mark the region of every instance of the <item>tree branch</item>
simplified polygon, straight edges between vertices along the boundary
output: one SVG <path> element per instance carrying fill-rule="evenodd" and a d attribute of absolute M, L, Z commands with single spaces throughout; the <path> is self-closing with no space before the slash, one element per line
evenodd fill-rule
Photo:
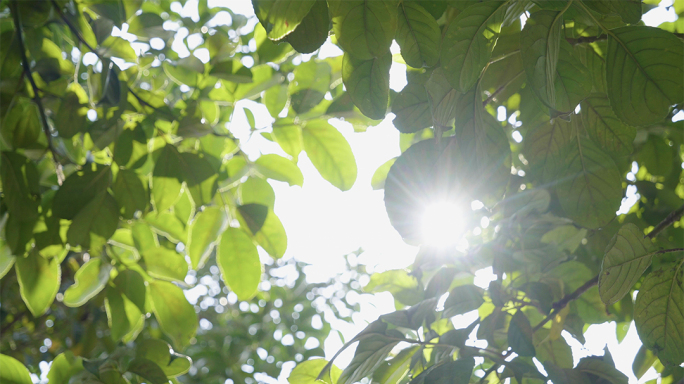
<path fill-rule="evenodd" d="M 576 38 L 565 38 L 571 45 L 590 43 L 598 41 L 602 41 L 607 40 L 608 36 L 609 35 L 604 34 L 596 36 L 584 36 Z M 684 33 L 674 33 L 672 34 L 681 39 L 684 39 Z"/>
<path fill-rule="evenodd" d="M 10 2 L 10 10 L 12 14 L 16 33 L 22 60 L 23 71 L 27 76 L 33 91 L 33 100 L 38 108 L 42 124 L 42 128 L 46 136 L 47 144 L 48 148 L 51 153 L 57 176 L 58 184 L 62 185 L 64 178 L 61 164 L 58 160 L 56 151 L 52 141 L 52 136 L 47 117 L 39 92 L 40 91 L 32 75 L 29 62 L 26 53 L 26 49 L 23 37 L 20 17 L 18 8 L 15 2 Z"/>
<path fill-rule="evenodd" d="M 553 309 L 549 315 L 533 328 L 533 333 L 543 327 L 546 323 L 552 319 L 566 306 L 572 301 L 578 298 L 587 291 L 598 283 L 599 276 L 597 275 L 573 292 L 565 296 L 560 300 L 552 304 Z"/>
<path fill-rule="evenodd" d="M 643 237 L 652 239 L 665 229 L 681 218 L 684 214 L 684 204 L 680 207 L 672 212 L 662 221 L 650 232 Z"/>

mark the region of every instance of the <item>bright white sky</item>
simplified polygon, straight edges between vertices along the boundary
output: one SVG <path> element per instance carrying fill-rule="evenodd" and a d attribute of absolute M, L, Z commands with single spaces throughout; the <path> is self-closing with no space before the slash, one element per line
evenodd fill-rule
<path fill-rule="evenodd" d="M 343 256 L 362 247 L 365 251 L 359 261 L 376 270 L 403 268 L 411 264 L 418 248 L 405 244 L 389 222 L 383 205 L 383 191 L 372 191 L 370 184 L 371 176 L 380 165 L 399 154 L 399 133 L 392 125 L 392 113 L 382 123 L 364 133 L 355 133 L 349 124 L 331 121 L 349 141 L 357 161 L 358 177 L 354 186 L 349 192 L 341 192 L 321 178 L 307 157 L 303 153 L 297 162 L 304 175 L 304 187 L 292 187 L 280 182 L 271 182 L 277 196 L 275 211 L 283 223 L 288 235 L 288 249 L 286 255 L 311 264 L 306 277 L 312 281 L 324 279 L 335 274 L 345 266 Z M 630 377 L 630 383 L 638 383 L 631 370 L 631 363 L 641 344 L 633 323 L 622 343 L 618 344 L 615 335 L 616 323 L 591 326 L 585 335 L 587 341 L 584 347 L 566 333 L 566 339 L 573 349 L 575 363 L 585 355 L 603 355 L 603 349 L 607 345 L 619 369 Z M 366 298 L 360 313 L 354 316 L 355 324 L 337 322 L 332 325 L 348 340 L 380 315 L 394 310 L 394 303 L 388 293 Z M 240 109 L 246 106 L 255 114 L 257 127 L 270 126 L 270 116 L 264 106 L 247 101 L 238 103 L 230 129 L 240 138 L 248 138 L 249 129 L 245 115 Z M 676 17 L 673 10 L 665 7 L 672 4 L 671 0 L 664 0 L 659 7 L 644 15 L 643 20 L 648 25 L 657 25 L 665 21 L 673 21 Z M 243 145 L 246 153 L 276 153 L 284 155 L 278 146 L 257 135 Z M 209 5 L 229 6 L 235 13 L 254 16 L 251 2 L 244 0 L 209 0 Z M 406 84 L 405 65 L 393 63 L 390 78 L 391 87 L 398 92 Z M 334 331 L 324 344 L 327 359 L 331 357 L 343 344 Z M 462 329 L 478 315 L 475 311 L 456 319 L 455 326 Z M 186 16 L 196 16 L 197 0 L 188 0 L 182 12 Z M 343 53 L 328 41 L 321 51 L 323 56 L 335 56 Z M 337 366 L 345 367 L 353 355 L 352 347 L 335 361 Z M 491 273 L 476 275 L 476 284 L 487 287 Z M 293 365 L 287 365 L 278 381 L 284 383 Z M 652 368 L 639 382 L 644 382 L 657 376 Z M 636 199 L 632 198 L 626 205 L 632 205 Z M 183 51 L 190 53 L 183 47 L 177 50 Z"/>

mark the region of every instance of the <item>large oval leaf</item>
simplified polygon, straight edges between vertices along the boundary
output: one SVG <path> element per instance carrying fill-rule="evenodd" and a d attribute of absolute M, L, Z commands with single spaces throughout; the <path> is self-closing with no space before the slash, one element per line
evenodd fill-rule
<path fill-rule="evenodd" d="M 561 153 L 572 140 L 575 132 L 573 128 L 570 124 L 559 119 L 555 119 L 552 121 L 546 121 L 531 129 L 524 141 L 524 151 L 525 157 L 529 162 L 533 175 L 543 182 L 549 182 L 553 181 L 564 162 L 564 157 Z"/>
<path fill-rule="evenodd" d="M 149 201 L 147 193 L 138 175 L 132 170 L 125 169 L 118 172 L 116 180 L 113 185 L 112 189 L 115 198 L 121 209 L 121 215 L 126 219 L 132 219 L 136 211 L 144 211 Z"/>
<path fill-rule="evenodd" d="M 180 161 L 180 156 L 176 149 L 171 145 L 166 145 L 161 151 L 156 161 L 154 171 L 153 169 L 151 194 L 157 211 L 161 212 L 170 208 L 178 199 L 180 195 L 182 184 L 182 177 Z"/>
<path fill-rule="evenodd" d="M 193 307 L 187 300 L 182 290 L 174 284 L 157 280 L 148 282 L 149 294 L 152 302 L 155 315 L 163 332 L 167 334 L 174 342 L 174 346 L 180 350 L 189 343 L 190 339 L 195 335 L 198 323 L 197 316 Z"/>
<path fill-rule="evenodd" d="M 620 155 L 627 155 L 631 153 L 633 149 L 633 142 L 636 135 L 636 128 L 625 124 L 615 116 L 609 102 L 608 98 L 602 94 L 593 94 L 581 103 L 582 109 L 581 115 L 585 128 L 592 138 L 605 150 Z"/>
<path fill-rule="evenodd" d="M 642 26 L 631 26 L 610 30 L 606 58 L 607 90 L 611 105 L 616 115 L 626 123 L 635 126 L 642 126 L 656 123 L 665 119 L 672 105 L 684 102 L 684 46 L 684 42 L 668 32 L 658 28 Z"/>
<path fill-rule="evenodd" d="M 217 249 L 217 263 L 225 282 L 238 297 L 239 300 L 249 300 L 257 293 L 260 280 L 261 280 L 262 268 L 256 246 L 245 232 L 237 228 L 228 228 L 223 234 Z"/>
<path fill-rule="evenodd" d="M 183 282 L 187 274 L 188 269 L 188 265 L 184 257 L 173 250 L 162 247 L 156 247 L 158 248 L 149 249 L 142 253 L 146 269 L 150 276 L 163 280 Z"/>
<path fill-rule="evenodd" d="M 613 160 L 588 139 L 582 139 L 578 138 L 567 153 L 563 171 L 558 176 L 559 182 L 556 189 L 561 205 L 569 217 L 580 225 L 592 229 L 601 227 L 614 218 L 622 200 L 622 186 L 620 174 Z"/>
<path fill-rule="evenodd" d="M 462 92 L 466 92 L 474 86 L 491 57 L 491 53 L 498 37 L 505 10 L 509 2 L 501 1 L 490 1 L 475 4 L 468 7 L 452 21 L 446 31 L 442 45 L 441 59 L 442 67 L 447 75 L 450 83 L 454 88 Z"/>
<path fill-rule="evenodd" d="M 28 370 L 24 365 L 14 358 L 0 353 L 0 366 L 3 368 L 0 371 L 0 381 L 4 384 L 32 384 L 33 381 Z"/>
<path fill-rule="evenodd" d="M 389 72 L 392 60 L 391 55 L 389 51 L 377 58 L 366 60 L 360 60 L 345 52 L 342 67 L 342 76 L 344 84 L 352 100 L 362 113 L 372 119 L 383 119 L 387 110 L 389 95 Z"/>
<path fill-rule="evenodd" d="M 368 60 L 381 57 L 387 53 L 394 38 L 397 26 L 397 14 L 396 5 L 393 1 L 385 0 L 329 0 L 328 4 L 333 24 L 333 29 L 338 42 L 345 52 L 360 60 Z"/>
<path fill-rule="evenodd" d="M 654 254 L 653 247 L 650 239 L 644 237 L 643 232 L 634 223 L 626 223 L 612 239 L 607 248 L 601 268 L 598 285 L 600 295 L 604 303 L 608 305 L 618 302 L 632 287 L 641 277 L 643 273 L 650 265 Z"/>
<path fill-rule="evenodd" d="M 252 2 L 256 13 L 258 17 L 268 34 L 268 38 L 276 41 L 281 39 L 291 33 L 303 20 L 312 8 L 317 0 L 253 0 Z"/>
<path fill-rule="evenodd" d="M 218 207 L 206 207 L 203 211 L 198 213 L 190 227 L 189 235 L 188 254 L 191 260 L 192 268 L 197 270 L 204 265 L 220 235 L 227 226 L 228 221 L 224 211 Z"/>
<path fill-rule="evenodd" d="M 259 157 L 255 162 L 256 169 L 264 176 L 275 180 L 287 182 L 291 186 L 295 185 L 302 186 L 303 184 L 303 176 L 300 169 L 294 162 L 276 154 L 267 154 Z"/>
<path fill-rule="evenodd" d="M 15 263 L 15 268 L 19 284 L 21 297 L 34 317 L 38 317 L 45 313 L 53 302 L 59 289 L 61 278 L 61 272 L 59 261 L 55 258 L 48 260 L 41 256 L 36 252 L 31 252 L 25 257 L 17 257 Z"/>
<path fill-rule="evenodd" d="M 401 54 L 407 64 L 413 67 L 418 68 L 425 66 L 430 67 L 434 66 L 437 62 L 439 58 L 439 46 L 441 38 L 441 31 L 434 17 L 429 13 L 418 2 L 402 2 L 398 8 L 398 24 L 397 33 L 395 38 L 401 49 Z"/>
<path fill-rule="evenodd" d="M 352 151 L 350 146 L 342 134 L 335 128 L 324 120 L 315 120 L 307 123 L 303 130 L 303 144 L 307 155 L 322 177 L 341 190 L 346 191 L 352 187 L 357 177 L 357 165 Z"/>
<path fill-rule="evenodd" d="M 13 152 L 9 152 L 3 151 L 0 166 L 0 177 L 2 181 L 2 185 L 5 203 L 9 212 L 18 218 L 22 221 L 30 221 L 35 220 L 38 216 L 38 202 L 33 198 L 32 187 L 37 186 L 38 178 L 38 172 L 33 162 L 28 161 L 26 157 Z"/>
<path fill-rule="evenodd" d="M 102 192 L 86 205 L 74 218 L 67 232 L 67 241 L 72 245 L 81 245 L 86 248 L 91 246 L 95 247 L 104 244 L 115 232 L 118 226 L 119 220 L 119 211 L 117 201 L 106 191 Z"/>
<path fill-rule="evenodd" d="M 680 262 L 675 265 L 667 266 L 652 272 L 644 280 L 637 296 L 634 308 L 634 318 L 639 336 L 642 341 L 649 349 L 653 350 L 661 361 L 666 364 L 681 364 L 684 360 L 684 336 L 682 332 L 684 328 L 684 263 Z"/>
<path fill-rule="evenodd" d="M 83 305 L 91 298 L 98 294 L 105 286 L 109 280 L 110 272 L 112 268 L 111 264 L 103 264 L 101 258 L 94 258 L 81 266 L 74 276 L 75 283 L 64 292 L 64 304 L 70 307 L 77 307 Z"/>
<path fill-rule="evenodd" d="M 298 53 L 313 53 L 326 41 L 330 27 L 330 22 L 327 2 L 323 0 L 317 0 L 307 15 L 302 20 L 300 24 L 287 36 L 287 40 Z"/>
<path fill-rule="evenodd" d="M 414 133 L 432 126 L 432 116 L 425 86 L 426 76 L 408 76 L 408 84 L 396 95 L 392 101 L 391 110 L 395 115 L 393 122 L 394 126 L 402 133 Z"/>

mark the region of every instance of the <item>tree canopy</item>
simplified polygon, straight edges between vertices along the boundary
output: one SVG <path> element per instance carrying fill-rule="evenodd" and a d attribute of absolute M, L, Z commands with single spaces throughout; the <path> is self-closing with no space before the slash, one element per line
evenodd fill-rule
<path fill-rule="evenodd" d="M 199 0 L 192 17 L 180 10 L 191 2 L 124 0 L 0 1 L 0 178 L 2 185 L 0 263 L 1 292 L 0 382 L 30 384 L 40 361 L 52 361 L 46 378 L 52 383 L 256 382 L 255 370 L 277 378 L 284 360 L 300 362 L 289 377 L 290 383 L 491 383 L 627 383 L 609 353 L 575 361 L 566 337 L 584 343 L 587 326 L 607 322 L 634 323 L 643 345 L 632 365 L 637 378 L 653 367 L 665 383 L 684 380 L 684 126 L 674 118 L 684 106 L 684 18 L 651 27 L 643 24 L 642 15 L 659 3 L 655 0 L 432 0 L 252 0 L 258 23 L 208 0 Z M 353 262 L 334 285 L 338 297 L 305 283 L 299 262 L 283 260 L 288 236 L 274 209 L 276 196 L 268 180 L 300 186 L 305 182 L 297 160 L 304 152 L 324 179 L 344 192 L 356 183 L 357 165 L 351 147 L 330 119 L 348 121 L 360 135 L 390 114 L 401 137 L 401 155 L 377 169 L 372 187 L 383 190 L 388 219 L 407 243 L 422 246 L 412 267 L 371 274 L 365 292 L 391 292 L 398 311 L 383 315 L 343 347 L 357 344 L 353 360 L 344 370 L 325 360 L 321 344 L 331 327 L 320 319 L 323 305 L 348 321 L 355 305 L 342 297 L 357 290 L 363 270 Z M 467 249 L 428 245 L 420 224 L 427 207 L 438 203 L 456 206 L 462 213 L 451 237 L 468 239 Z M 270 114 L 268 127 L 257 126 L 253 111 L 244 108 L 251 132 L 279 145 L 282 154 L 248 152 L 230 124 L 242 99 L 261 103 Z M 407 84 L 399 93 L 390 89 L 390 67 L 406 66 Z M 473 284 L 473 273 L 489 267 L 496 277 L 486 290 Z M 470 326 L 456 326 L 453 317 L 476 310 L 479 316 Z M 200 303 L 187 300 L 199 280 L 207 288 Z M 343 54 L 322 57 L 321 45 L 337 46 Z M 674 1 L 674 13 L 684 14 L 684 2 Z M 292 282 L 275 270 L 289 266 Z"/>

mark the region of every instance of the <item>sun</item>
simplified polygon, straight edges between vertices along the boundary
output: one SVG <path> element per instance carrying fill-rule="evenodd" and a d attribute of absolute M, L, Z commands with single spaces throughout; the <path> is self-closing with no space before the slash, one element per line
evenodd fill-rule
<path fill-rule="evenodd" d="M 462 207 L 455 203 L 447 201 L 428 204 L 423 214 L 420 222 L 422 243 L 431 247 L 442 248 L 453 246 L 459 243 L 465 230 L 465 213 Z"/>

